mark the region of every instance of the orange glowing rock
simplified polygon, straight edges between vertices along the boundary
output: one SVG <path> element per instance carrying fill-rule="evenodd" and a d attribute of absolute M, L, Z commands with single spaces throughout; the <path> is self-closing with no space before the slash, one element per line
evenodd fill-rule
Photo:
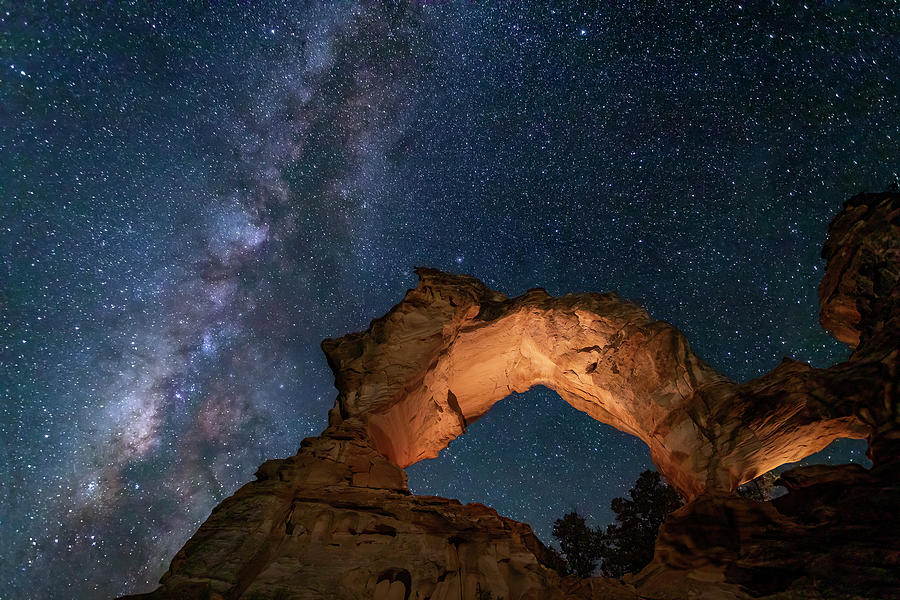
<path fill-rule="evenodd" d="M 818 387 L 829 375 L 799 363 L 785 363 L 766 377 L 740 386 L 717 372 L 692 353 L 684 335 L 670 324 L 652 319 L 643 308 L 612 293 L 587 293 L 554 298 L 538 288 L 511 300 L 473 278 L 417 268 L 420 284 L 384 317 L 374 321 L 368 331 L 322 342 L 340 393 L 330 416 L 331 426 L 363 428 L 377 450 L 401 467 L 435 456 L 497 401 L 540 384 L 554 390 L 569 404 L 596 419 L 644 440 L 659 471 L 689 499 L 709 488 L 729 490 L 780 464 L 796 461 L 819 450 L 838 437 L 864 437 L 867 432 L 850 412 L 836 414 L 828 401 L 792 391 L 811 381 Z M 772 401 L 763 412 L 756 407 L 760 393 Z"/>

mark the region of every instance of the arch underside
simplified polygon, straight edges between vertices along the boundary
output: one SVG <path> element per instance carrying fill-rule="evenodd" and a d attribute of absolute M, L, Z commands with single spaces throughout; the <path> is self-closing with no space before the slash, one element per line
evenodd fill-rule
<path fill-rule="evenodd" d="M 339 395 L 330 423 L 363 426 L 376 449 L 401 468 L 435 456 L 503 397 L 541 385 L 551 389 L 572 406 L 599 421 L 642 439 L 650 449 L 652 459 L 661 473 L 689 499 L 709 488 L 728 490 L 779 465 L 800 460 L 840 437 L 862 438 L 866 433 L 861 423 L 826 392 L 835 373 L 787 361 L 765 377 L 740 385 L 721 375 L 693 354 L 683 334 L 671 325 L 651 318 L 644 309 L 613 294 L 582 294 L 553 298 L 540 289 L 510 300 L 472 278 L 419 269 L 420 284 L 366 332 L 322 343 L 336 376 Z M 818 390 L 816 394 L 803 393 L 806 388 Z"/>

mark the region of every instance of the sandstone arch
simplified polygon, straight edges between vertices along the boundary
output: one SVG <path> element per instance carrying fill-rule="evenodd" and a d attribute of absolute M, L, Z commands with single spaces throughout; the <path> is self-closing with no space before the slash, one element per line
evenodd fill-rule
<path fill-rule="evenodd" d="M 654 464 L 688 499 L 710 487 L 728 490 L 778 465 L 800 459 L 819 450 L 838 437 L 864 437 L 865 431 L 853 415 L 835 415 L 802 394 L 784 394 L 773 412 L 752 415 L 754 403 L 746 392 L 754 386 L 777 387 L 779 379 L 815 376 L 816 371 L 798 363 L 786 363 L 766 378 L 741 386 L 723 376 L 693 354 L 683 334 L 669 324 L 652 319 L 644 309 L 611 293 L 570 294 L 556 299 L 539 288 L 511 300 L 472 277 L 418 268 L 419 284 L 385 316 L 372 322 L 369 331 L 322 342 L 340 393 L 329 418 L 332 427 L 362 426 L 376 449 L 400 467 L 434 457 L 501 398 L 541 384 L 556 391 L 565 401 L 597 420 L 636 436 L 649 446 Z"/>
<path fill-rule="evenodd" d="M 786 597 L 822 597 L 815 580 L 844 585 L 855 597 L 892 598 L 898 589 L 896 553 L 886 552 L 900 537 L 896 507 L 900 496 L 900 193 L 855 196 L 831 224 L 823 255 L 829 262 L 819 293 L 822 325 L 855 349 L 848 361 L 820 370 L 788 359 L 764 377 L 741 384 L 730 382 L 696 358 L 679 332 L 612 294 L 584 294 L 554 298 L 537 289 L 511 300 L 469 277 L 419 269 L 420 284 L 367 331 L 323 342 L 339 393 L 324 433 L 304 440 L 296 456 L 264 462 L 253 480 L 220 504 L 174 558 L 157 591 L 131 597 L 135 600 L 333 598 L 409 598 L 443 600 L 474 597 L 478 587 L 509 600 L 560 600 L 721 597 L 750 598 L 793 586 Z M 660 470 L 693 501 L 668 517 L 657 538 L 655 560 L 628 584 L 597 578 L 575 581 L 553 570 L 557 562 L 526 525 L 503 517 L 484 505 L 410 494 L 401 466 L 435 453 L 503 395 L 539 383 L 552 387 L 573 405 L 646 441 Z M 782 475 L 789 494 L 768 504 L 722 493 L 751 476 L 819 449 L 836 437 L 867 437 L 873 466 L 805 467 Z M 858 569 L 831 568 L 853 563 Z"/>

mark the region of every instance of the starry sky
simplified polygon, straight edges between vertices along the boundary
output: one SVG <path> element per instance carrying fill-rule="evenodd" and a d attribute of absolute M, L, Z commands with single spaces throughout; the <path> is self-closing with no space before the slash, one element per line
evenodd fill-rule
<path fill-rule="evenodd" d="M 696 353 L 737 381 L 759 376 L 788 355 L 824 367 L 849 355 L 818 326 L 815 290 L 824 270 L 819 254 L 829 221 L 852 193 L 882 190 L 898 178 L 900 4 L 840 1 L 713 3 L 374 2 L 202 1 L 118 2 L 0 1 L 0 540 L 0 598 L 104 598 L 152 589 L 171 558 L 216 504 L 249 479 L 262 460 L 294 454 L 301 439 L 321 432 L 336 392 L 319 341 L 365 328 L 415 285 L 414 265 L 472 274 L 511 296 L 540 285 L 552 293 L 616 290 L 685 331 Z M 643 444 L 572 409 L 549 390 L 539 388 L 504 400 L 436 459 L 408 468 L 412 490 L 482 502 L 531 525 L 547 543 L 553 519 L 576 507 L 598 525 L 610 521 L 609 500 L 624 493 L 651 462 Z M 864 443 L 838 442 L 814 460 L 863 461 Z"/>

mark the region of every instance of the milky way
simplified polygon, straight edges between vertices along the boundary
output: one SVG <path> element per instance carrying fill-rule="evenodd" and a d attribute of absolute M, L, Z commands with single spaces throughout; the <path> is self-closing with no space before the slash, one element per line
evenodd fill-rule
<path fill-rule="evenodd" d="M 815 290 L 824 268 L 819 256 L 828 222 L 850 194 L 883 189 L 898 178 L 900 11 L 895 3 L 748 3 L 723 9 L 688 3 L 664 9 L 645 2 L 571 6 L 372 3 L 40 3 L 28 1 L 0 6 L 0 240 L 2 244 L 0 460 L 0 538 L 0 598 L 107 597 L 152 589 L 173 555 L 217 503 L 249 479 L 262 460 L 294 454 L 302 438 L 319 433 L 335 394 L 319 341 L 364 328 L 414 285 L 414 265 L 472 274 L 512 296 L 539 285 L 552 292 L 617 290 L 685 331 L 698 355 L 737 380 L 755 378 L 789 355 L 822 367 L 848 354 L 818 326 Z M 599 523 L 610 520 L 608 505 L 651 463 L 645 446 L 572 410 L 546 389 L 506 399 L 438 458 L 409 468 L 412 490 L 484 502 L 531 524 L 546 542 L 553 519 L 575 506 Z M 815 460 L 863 461 L 864 444 L 843 442 Z"/>

